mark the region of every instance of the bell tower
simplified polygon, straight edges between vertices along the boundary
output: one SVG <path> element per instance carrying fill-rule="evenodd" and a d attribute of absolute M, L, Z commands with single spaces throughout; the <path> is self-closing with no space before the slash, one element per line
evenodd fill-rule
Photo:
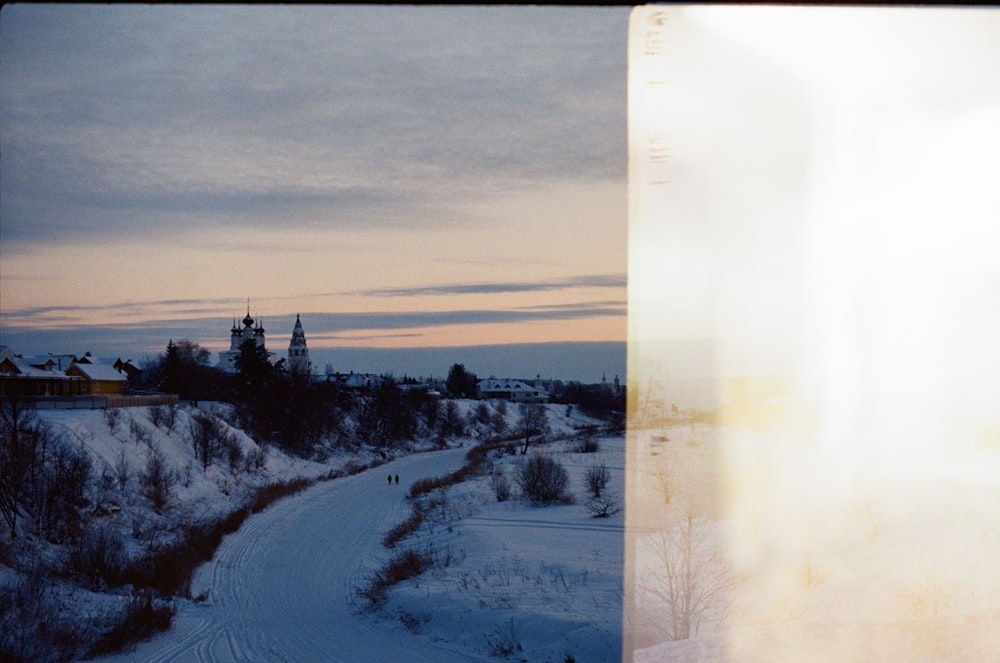
<path fill-rule="evenodd" d="M 310 364 L 305 335 L 299 315 L 297 314 L 288 351 L 288 371 L 293 374 L 306 375 L 310 374 Z"/>

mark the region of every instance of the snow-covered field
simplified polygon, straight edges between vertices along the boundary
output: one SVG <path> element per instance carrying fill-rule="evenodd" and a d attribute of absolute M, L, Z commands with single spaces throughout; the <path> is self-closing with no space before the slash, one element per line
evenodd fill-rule
<path fill-rule="evenodd" d="M 456 440 L 450 450 L 408 454 L 361 473 L 319 483 L 248 518 L 239 531 L 227 536 L 211 561 L 196 571 L 189 599 L 174 599 L 177 610 L 172 629 L 136 646 L 134 650 L 96 660 L 106 661 L 467 661 L 471 660 L 582 661 L 617 661 L 621 660 L 623 512 L 596 519 L 585 505 L 585 472 L 602 462 L 609 469 L 611 491 L 624 495 L 624 436 L 596 436 L 599 452 L 578 453 L 574 427 L 594 423 L 562 406 L 549 406 L 550 443 L 532 445 L 528 455 L 549 455 L 566 467 L 576 503 L 537 507 L 518 499 L 518 488 L 510 501 L 497 502 L 489 476 L 481 476 L 428 495 L 429 510 L 421 528 L 389 550 L 382 545 L 385 533 L 412 513 L 406 490 L 417 479 L 444 475 L 462 466 L 476 439 Z M 47 422 L 85 445 L 94 456 L 97 475 L 121 462 L 123 445 L 133 445 L 126 456 L 136 472 L 155 448 L 179 475 L 170 516 L 159 515 L 138 503 L 122 505 L 122 510 L 148 509 L 137 517 L 150 532 L 138 532 L 144 537 L 169 529 L 166 519 L 207 520 L 232 510 L 246 493 L 244 483 L 322 476 L 349 463 L 350 455 L 333 457 L 322 463 L 291 458 L 270 448 L 264 456 L 261 476 L 215 463 L 204 472 L 195 462 L 185 436 L 168 434 L 149 424 L 146 411 L 122 411 L 121 429 L 116 436 L 100 412 L 45 412 Z M 422 575 L 391 587 L 386 604 L 375 610 L 356 592 L 389 558 L 404 549 L 432 552 L 438 563 Z M 488 462 L 511 477 L 522 457 L 496 449 Z M 134 443 L 127 433 L 134 419 L 149 439 Z M 257 447 L 248 437 L 233 429 L 248 458 Z M 386 483 L 389 473 L 401 476 L 399 485 Z M 100 610 L 101 595 L 92 596 L 93 609 Z M 510 424 L 516 424 L 516 408 L 510 408 Z M 462 403 L 466 415 L 473 403 Z"/>
<path fill-rule="evenodd" d="M 955 436 L 934 447 L 909 438 L 891 454 L 879 438 L 849 449 L 823 446 L 802 431 L 679 423 L 656 430 L 629 431 L 629 445 L 637 470 L 631 478 L 628 525 L 635 552 L 629 595 L 636 599 L 628 633 L 637 662 L 682 661 L 900 661 L 1000 661 L 1000 446 L 997 441 Z M 690 638 L 672 641 L 666 630 L 681 611 L 669 608 L 663 531 L 676 536 L 689 513 L 702 528 L 696 531 L 694 587 L 710 591 Z"/>
<path fill-rule="evenodd" d="M 464 660 L 509 652 L 509 660 L 562 663 L 568 661 L 616 662 L 621 660 L 623 513 L 596 519 L 585 507 L 584 474 L 594 464 L 605 464 L 611 477 L 608 489 L 624 497 L 624 437 L 600 437 L 597 453 L 575 453 L 577 439 L 533 448 L 528 454 L 548 454 L 567 469 L 577 504 L 531 507 L 516 499 L 497 503 L 487 478 L 459 484 L 444 497 L 437 522 L 430 531 L 423 531 L 411 544 L 447 552 L 455 562 L 395 591 L 383 613 L 391 620 L 404 621 L 425 641 L 462 644 Z M 521 457 L 505 456 L 495 462 L 510 476 Z M 447 660 L 433 657 L 412 660 Z"/>

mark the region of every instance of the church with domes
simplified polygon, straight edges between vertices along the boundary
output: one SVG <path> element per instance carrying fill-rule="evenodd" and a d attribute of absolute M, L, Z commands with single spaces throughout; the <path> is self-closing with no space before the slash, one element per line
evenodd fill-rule
<path fill-rule="evenodd" d="M 256 346 L 266 352 L 269 360 L 273 362 L 274 353 L 267 350 L 266 345 L 266 333 L 262 323 L 251 317 L 248 304 L 247 314 L 242 320 L 242 329 L 234 319 L 230 334 L 230 350 L 220 352 L 217 367 L 229 373 L 236 373 L 242 345 L 248 341 L 254 342 Z M 311 367 L 305 335 L 299 315 L 297 314 L 288 351 L 287 368 L 290 373 L 308 375 Z"/>
<path fill-rule="evenodd" d="M 266 350 L 265 330 L 261 321 L 257 322 L 251 317 L 248 305 L 247 316 L 242 320 L 243 328 L 239 328 L 235 319 L 230 332 L 230 347 L 228 351 L 221 352 L 217 366 L 223 370 L 232 373 L 237 372 L 237 361 L 240 356 L 240 348 L 246 341 L 253 341 L 257 347 Z M 268 352 L 269 360 L 273 353 Z"/>

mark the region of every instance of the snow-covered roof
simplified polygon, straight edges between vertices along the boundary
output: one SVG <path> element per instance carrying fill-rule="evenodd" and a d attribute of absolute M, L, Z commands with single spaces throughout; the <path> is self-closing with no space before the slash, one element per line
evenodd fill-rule
<path fill-rule="evenodd" d="M 506 379 L 497 379 L 491 378 L 478 382 L 477 387 L 480 392 L 496 392 L 494 391 L 533 393 L 545 393 L 540 390 L 521 381 Z"/>
<path fill-rule="evenodd" d="M 378 386 L 380 379 L 376 376 L 365 374 L 352 373 L 348 374 L 337 374 L 335 377 L 336 382 L 343 386 L 354 388 L 363 388 L 373 386 Z"/>
<path fill-rule="evenodd" d="M 76 363 L 72 366 L 90 381 L 102 381 L 125 382 L 127 377 L 111 366 L 105 364 L 89 363 Z"/>
<path fill-rule="evenodd" d="M 4 353 L 0 354 L 0 361 L 6 361 L 13 367 L 17 376 L 25 378 L 63 378 L 67 377 L 66 373 L 54 367 L 58 365 L 48 357 L 26 357 L 18 356 L 9 351 Z"/>

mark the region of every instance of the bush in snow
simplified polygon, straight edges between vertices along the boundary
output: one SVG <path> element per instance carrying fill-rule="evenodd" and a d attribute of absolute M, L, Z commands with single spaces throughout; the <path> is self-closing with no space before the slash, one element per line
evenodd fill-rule
<path fill-rule="evenodd" d="M 130 435 L 137 445 L 141 444 L 146 445 L 150 444 L 151 437 L 150 432 L 135 419 L 131 419 L 130 424 Z"/>
<path fill-rule="evenodd" d="M 600 445 L 597 439 L 596 439 L 591 435 L 585 435 L 580 438 L 577 450 L 580 453 L 597 453 L 600 449 Z"/>
<path fill-rule="evenodd" d="M 108 408 L 103 411 L 103 417 L 112 435 L 116 435 L 119 429 L 120 423 L 120 411 L 116 408 Z"/>
<path fill-rule="evenodd" d="M 388 548 L 393 548 L 396 543 L 416 531 L 423 522 L 425 518 L 425 514 L 424 510 L 418 503 L 414 501 L 410 517 L 400 523 L 388 531 L 383 539 L 383 545 Z"/>
<path fill-rule="evenodd" d="M 605 465 L 601 464 L 589 467 L 585 475 L 585 482 L 589 497 L 586 503 L 587 509 L 596 517 L 608 517 L 621 511 L 620 498 L 616 493 L 606 490 L 610 479 L 610 473 Z"/>
<path fill-rule="evenodd" d="M 128 560 L 122 535 L 110 525 L 97 525 L 90 528 L 80 539 L 70 555 L 70 566 L 72 571 L 89 579 L 91 586 L 96 590 L 105 585 L 116 584 Z"/>
<path fill-rule="evenodd" d="M 253 473 L 261 471 L 265 465 L 266 459 L 264 451 L 258 447 L 254 447 L 244 455 L 244 470 L 249 473 Z"/>
<path fill-rule="evenodd" d="M 357 595 L 367 600 L 373 608 L 378 608 L 385 604 L 388 597 L 388 588 L 403 581 L 417 577 L 434 565 L 434 555 L 428 552 L 424 553 L 414 550 L 408 550 L 397 554 L 386 563 L 382 568 L 370 575 L 365 584 L 357 590 Z"/>
<path fill-rule="evenodd" d="M 586 507 L 594 517 L 608 517 L 616 514 L 621 511 L 621 502 L 619 496 L 615 493 L 611 491 L 604 491 L 600 496 L 591 496 L 586 503 Z"/>
<path fill-rule="evenodd" d="M 168 432 L 172 431 L 176 423 L 177 412 L 178 408 L 177 405 L 161 405 L 151 406 L 148 410 L 148 415 L 151 423 L 158 428 L 162 428 Z"/>
<path fill-rule="evenodd" d="M 512 487 L 510 481 L 501 468 L 496 468 L 491 475 L 491 487 L 498 502 L 503 502 L 508 500 L 512 495 Z"/>
<path fill-rule="evenodd" d="M 585 475 L 585 480 L 588 494 L 592 497 L 599 498 L 606 487 L 610 480 L 610 473 L 605 465 L 602 463 L 599 465 L 594 465 L 589 468 Z"/>
<path fill-rule="evenodd" d="M 568 474 L 562 465 L 548 456 L 536 455 L 519 464 L 515 480 L 526 499 L 531 503 L 540 504 L 557 502 L 572 503 L 572 497 L 567 490 L 569 482 Z"/>
<path fill-rule="evenodd" d="M 497 626 L 492 633 L 486 636 L 487 646 L 488 653 L 492 656 L 502 658 L 506 658 L 517 652 L 523 652 L 523 647 L 519 637 L 513 624 L 513 620 L 511 617 L 506 626 Z"/>
<path fill-rule="evenodd" d="M 43 570 L 37 567 L 21 577 L 16 586 L 0 593 L 0 661 L 30 661 L 34 663 L 56 663 L 61 661 L 74 660 L 82 653 L 80 649 L 87 636 L 86 626 L 76 623 L 71 612 L 64 610 L 63 597 L 58 594 L 52 581 L 46 578 Z"/>
<path fill-rule="evenodd" d="M 97 656 L 122 650 L 129 644 L 149 637 L 155 633 L 169 629 L 175 612 L 174 606 L 166 602 L 153 600 L 152 593 L 148 591 L 142 591 L 131 595 L 125 606 L 116 617 L 116 624 L 97 641 L 89 650 L 88 657 Z"/>

